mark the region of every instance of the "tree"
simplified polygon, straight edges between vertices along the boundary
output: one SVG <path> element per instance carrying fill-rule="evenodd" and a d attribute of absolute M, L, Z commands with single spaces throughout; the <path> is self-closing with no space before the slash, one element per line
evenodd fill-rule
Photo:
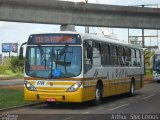
<path fill-rule="evenodd" d="M 155 52 L 148 49 L 145 49 L 144 52 L 144 60 L 145 66 L 151 67 L 152 65 L 151 59 L 153 56 Z"/>
<path fill-rule="evenodd" d="M 24 58 L 22 59 L 18 59 L 18 57 L 16 57 L 12 56 L 10 59 L 10 69 L 15 73 L 23 73 L 24 68 L 24 64 L 25 60 Z"/>

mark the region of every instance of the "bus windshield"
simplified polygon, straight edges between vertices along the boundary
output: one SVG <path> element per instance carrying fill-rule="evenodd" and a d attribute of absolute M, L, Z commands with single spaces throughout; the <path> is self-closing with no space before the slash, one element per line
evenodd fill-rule
<path fill-rule="evenodd" d="M 75 77 L 79 75 L 81 71 L 81 47 L 79 46 L 67 46 L 69 45 L 63 46 L 43 46 L 39 45 L 37 46 L 32 46 L 28 47 L 27 52 L 26 72 L 27 75 L 35 77 L 50 78 L 60 78 L 71 77 Z"/>
<path fill-rule="evenodd" d="M 154 57 L 154 61 L 153 64 L 154 62 L 153 66 L 153 70 L 160 70 L 160 55 L 155 55 Z"/>

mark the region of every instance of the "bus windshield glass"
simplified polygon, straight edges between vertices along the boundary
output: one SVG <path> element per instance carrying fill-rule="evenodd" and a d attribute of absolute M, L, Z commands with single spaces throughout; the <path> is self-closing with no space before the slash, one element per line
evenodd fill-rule
<path fill-rule="evenodd" d="M 32 46 L 28 47 L 27 52 L 26 72 L 26 74 L 33 77 L 52 78 L 59 78 L 74 77 L 78 76 L 81 72 L 81 47 L 79 46 L 67 46 L 69 45 L 61 46 L 43 46 L 40 45 L 36 46 Z"/>
<path fill-rule="evenodd" d="M 154 62 L 153 66 L 153 70 L 160 70 L 160 55 L 155 55 L 154 57 L 154 61 L 153 64 Z"/>

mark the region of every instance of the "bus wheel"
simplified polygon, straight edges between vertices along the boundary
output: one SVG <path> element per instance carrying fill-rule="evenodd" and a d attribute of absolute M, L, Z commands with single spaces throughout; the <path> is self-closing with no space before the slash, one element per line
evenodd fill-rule
<path fill-rule="evenodd" d="M 99 83 L 96 88 L 95 95 L 95 105 L 97 105 L 101 103 L 102 99 L 102 87 Z"/>
<path fill-rule="evenodd" d="M 135 92 L 135 85 L 134 81 L 131 81 L 130 88 L 129 96 L 133 96 Z"/>

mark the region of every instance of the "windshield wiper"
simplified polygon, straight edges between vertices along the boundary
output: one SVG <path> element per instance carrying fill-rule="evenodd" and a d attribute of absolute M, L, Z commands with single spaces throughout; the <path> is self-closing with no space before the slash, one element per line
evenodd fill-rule
<path fill-rule="evenodd" d="M 57 57 L 57 60 L 61 59 L 61 57 L 62 57 L 65 52 L 66 54 L 67 47 L 68 49 L 68 44 L 66 44 L 62 50 L 60 52 Z"/>
<path fill-rule="evenodd" d="M 64 48 L 59 51 L 57 49 L 56 54 L 54 54 L 54 51 L 52 47 L 52 53 L 51 53 L 51 75 L 50 78 L 52 78 L 52 72 L 53 72 L 53 61 L 55 62 L 55 68 L 57 70 L 57 66 L 58 64 L 63 66 L 70 65 L 71 64 L 71 62 L 62 62 L 62 61 L 59 61 L 61 58 L 65 54 L 68 47 L 68 45 L 67 44 L 63 47 Z M 53 55 L 55 55 L 55 61 L 54 61 L 54 59 L 53 59 Z M 58 52 L 60 52 L 58 53 Z"/>
<path fill-rule="evenodd" d="M 58 55 L 58 51 L 57 51 L 56 55 L 57 53 L 55 61 L 56 68 L 57 70 L 57 63 L 58 65 L 57 61 L 60 60 L 64 53 L 66 53 L 67 47 L 68 49 L 68 44 L 66 44 L 60 52 Z"/>

